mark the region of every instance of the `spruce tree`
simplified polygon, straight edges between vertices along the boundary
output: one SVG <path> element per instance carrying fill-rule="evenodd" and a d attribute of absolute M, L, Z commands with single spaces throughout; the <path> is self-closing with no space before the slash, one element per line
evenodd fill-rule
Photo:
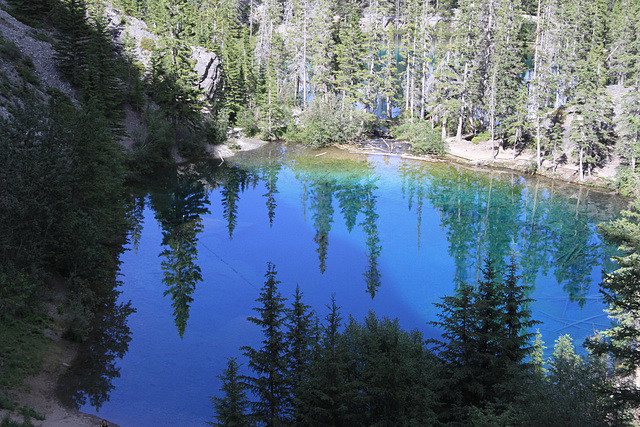
<path fill-rule="evenodd" d="M 489 257 L 482 268 L 482 276 L 476 289 L 466 284 L 458 284 L 456 296 L 444 296 L 441 303 L 433 304 L 442 310 L 438 315 L 439 321 L 429 322 L 443 329 L 443 341 L 431 340 L 437 344 L 438 356 L 443 363 L 445 384 L 442 391 L 442 399 L 448 408 L 444 415 L 446 419 L 460 419 L 467 407 L 509 403 L 517 396 L 517 384 L 525 366 L 524 359 L 531 351 L 529 327 L 535 323 L 530 319 L 527 307 L 526 288 L 518 285 L 515 259 L 510 259 L 504 279 L 499 277 L 492 261 Z"/>
<path fill-rule="evenodd" d="M 285 298 L 283 298 L 277 288 L 279 282 L 276 278 L 277 273 L 273 264 L 268 262 L 265 282 L 260 292 L 260 297 L 255 301 L 262 305 L 253 309 L 258 313 L 258 317 L 249 317 L 248 320 L 262 329 L 263 339 L 261 348 L 255 349 L 249 346 L 240 347 L 249 360 L 248 367 L 256 376 L 248 376 L 243 378 L 249 389 L 258 400 L 252 403 L 252 417 L 258 422 L 267 426 L 275 426 L 286 423 L 286 409 L 288 397 L 288 389 L 286 381 L 287 369 L 285 334 L 283 330 L 285 314 L 284 307 Z"/>
<path fill-rule="evenodd" d="M 502 290 L 504 301 L 504 306 L 502 318 L 502 323 L 505 329 L 505 335 L 501 344 L 501 353 L 507 357 L 510 363 L 517 365 L 521 365 L 534 349 L 531 342 L 532 338 L 537 335 L 531 332 L 531 328 L 541 322 L 531 319 L 531 312 L 529 305 L 533 300 L 528 297 L 529 287 L 519 283 L 521 277 L 517 273 L 518 265 L 514 254 L 511 254 L 510 259 L 506 266 L 506 273 L 503 280 Z"/>
<path fill-rule="evenodd" d="M 210 397 L 211 402 L 215 412 L 216 422 L 206 422 L 207 425 L 215 426 L 242 427 L 250 425 L 249 417 L 246 413 L 249 406 L 246 394 L 246 385 L 242 382 L 242 378 L 239 372 L 239 366 L 235 358 L 228 358 L 226 368 L 221 375 L 217 376 L 222 380 L 221 392 L 223 393 L 223 397 Z"/>
<path fill-rule="evenodd" d="M 351 318 L 343 334 L 347 355 L 346 398 L 348 402 L 348 421 L 350 425 L 431 425 L 435 420 L 433 410 L 434 404 L 433 385 L 435 367 L 432 355 L 426 348 L 421 334 L 417 331 L 407 332 L 401 329 L 397 319 L 379 318 L 370 311 L 361 324 Z"/>
<path fill-rule="evenodd" d="M 614 325 L 604 333 L 604 339 L 594 339 L 587 341 L 587 346 L 597 355 L 603 355 L 608 354 L 623 365 L 628 372 L 634 372 L 640 365 L 640 351 L 638 346 L 640 339 L 640 305 L 637 296 L 640 291 L 640 216 L 640 202 L 636 200 L 629 210 L 622 212 L 622 217 L 614 221 L 600 225 L 599 229 L 608 243 L 617 245 L 622 254 L 612 257 L 618 266 L 616 270 L 605 275 L 601 288 L 605 303 L 609 304 L 609 310 L 615 321 Z"/>
<path fill-rule="evenodd" d="M 314 337 L 314 320 L 315 314 L 309 305 L 302 302 L 303 294 L 297 285 L 292 303 L 290 308 L 286 309 L 285 323 L 286 327 L 285 341 L 287 349 L 286 356 L 287 365 L 286 376 L 286 381 L 288 390 L 287 407 L 287 411 L 293 423 L 300 423 L 302 418 L 299 412 L 299 401 L 298 397 L 302 391 L 302 385 L 307 375 L 309 375 L 309 365 L 311 361 L 312 349 L 312 341 Z"/>
<path fill-rule="evenodd" d="M 607 159 L 608 155 L 607 146 L 611 144 L 612 138 L 612 131 L 611 118 L 613 114 L 612 102 L 602 85 L 601 77 L 596 74 L 596 69 L 602 65 L 597 62 L 596 52 L 590 52 L 589 57 L 578 62 L 577 78 L 579 82 L 573 103 L 576 113 L 569 137 L 575 146 L 578 157 L 580 180 L 584 180 L 585 172 L 591 174 L 592 169 Z"/>
<path fill-rule="evenodd" d="M 474 373 L 473 378 L 477 385 L 477 395 L 468 403 L 478 403 L 483 400 L 492 402 L 496 396 L 495 386 L 503 382 L 506 378 L 506 372 L 507 366 L 501 357 L 506 331 L 503 324 L 503 308 L 504 296 L 503 289 L 491 258 L 487 258 L 482 269 L 482 277 L 479 281 L 474 297 L 474 307 L 476 321 L 475 330 L 476 342 L 470 366 Z"/>
<path fill-rule="evenodd" d="M 299 398 L 299 413 L 302 418 L 303 425 L 346 425 L 345 417 L 347 413 L 347 409 L 345 369 L 345 350 L 341 330 L 341 321 L 340 308 L 336 304 L 335 295 L 332 295 L 331 303 L 328 307 L 330 311 L 325 319 L 326 323 L 322 326 L 318 344 L 314 346 L 314 350 L 309 374 L 303 384 Z"/>
<path fill-rule="evenodd" d="M 60 36 L 54 47 L 56 52 L 54 56 L 57 67 L 73 86 L 80 87 L 86 78 L 87 66 L 87 45 L 91 30 L 86 19 L 87 10 L 84 1 L 80 0 L 67 0 L 60 8 L 58 12 L 59 17 L 58 22 L 58 27 L 60 31 Z"/>
<path fill-rule="evenodd" d="M 456 295 L 442 297 L 442 302 L 433 305 L 441 311 L 436 316 L 441 320 L 428 322 L 432 325 L 442 329 L 442 337 L 445 341 L 433 340 L 429 341 L 435 343 L 439 359 L 443 362 L 447 384 L 442 388 L 443 400 L 451 405 L 459 405 L 465 402 L 476 401 L 472 397 L 479 393 L 479 386 L 475 380 L 472 362 L 477 348 L 476 318 L 477 314 L 474 309 L 474 291 L 472 286 L 460 282 L 456 287 Z"/>
<path fill-rule="evenodd" d="M 121 76 L 123 74 L 122 65 L 113 53 L 113 47 L 107 30 L 106 23 L 100 18 L 95 18 L 86 44 L 87 68 L 82 83 L 82 91 L 85 99 L 92 99 L 101 107 L 104 114 L 111 122 L 114 129 L 121 127 L 120 122 L 124 117 L 122 106 L 125 93 Z"/>
<path fill-rule="evenodd" d="M 357 13 L 353 13 L 346 16 L 340 24 L 338 31 L 339 42 L 335 47 L 337 68 L 335 71 L 335 77 L 336 89 L 341 92 L 343 106 L 351 107 L 354 103 L 363 101 L 364 91 L 364 83 L 366 72 L 364 35 L 360 27 L 360 19 Z"/>

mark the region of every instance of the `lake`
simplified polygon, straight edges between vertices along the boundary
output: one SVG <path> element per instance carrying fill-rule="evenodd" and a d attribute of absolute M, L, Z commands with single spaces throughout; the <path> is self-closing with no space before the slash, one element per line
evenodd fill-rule
<path fill-rule="evenodd" d="M 614 252 L 599 241 L 595 224 L 617 216 L 624 204 L 623 199 L 591 189 L 500 171 L 480 171 L 457 165 L 413 161 L 394 157 L 353 155 L 334 149 L 318 152 L 299 147 L 271 144 L 253 152 L 242 153 L 219 166 L 220 161 L 181 166 L 161 174 L 136 190 L 136 203 L 130 218 L 135 225 L 121 265 L 121 303 L 96 327 L 95 338 L 83 348 L 87 356 L 76 380 L 62 384 L 58 394 L 71 405 L 124 426 L 191 426 L 214 420 L 208 396 L 217 394 L 226 358 L 232 356 L 247 365 L 238 348 L 243 345 L 257 345 L 262 337 L 257 327 L 245 319 L 252 315 L 269 261 L 275 265 L 282 295 L 290 299 L 298 284 L 306 301 L 324 318 L 333 293 L 345 319 L 350 314 L 360 321 L 372 309 L 380 316 L 397 317 L 405 329 L 419 328 L 426 337 L 437 337 L 440 332 L 427 324 L 437 313 L 433 303 L 454 292 L 456 282 L 476 283 L 483 260 L 490 255 L 500 267 L 513 251 L 520 265 L 521 280 L 532 287 L 533 317 L 543 322 L 539 327 L 548 348 L 559 335 L 570 333 L 578 345 L 595 330 L 606 328 L 609 322 L 598 292 L 602 269 L 611 269 L 609 258 Z"/>

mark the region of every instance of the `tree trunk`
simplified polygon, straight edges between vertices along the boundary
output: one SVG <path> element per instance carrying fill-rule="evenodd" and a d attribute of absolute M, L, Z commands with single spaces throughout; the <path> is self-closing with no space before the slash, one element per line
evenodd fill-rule
<path fill-rule="evenodd" d="M 541 169 L 541 126 L 540 117 L 536 117 L 536 150 L 537 170 L 540 171 Z"/>
<path fill-rule="evenodd" d="M 495 145 L 495 84 L 497 68 L 497 63 L 494 67 L 493 71 L 491 87 L 490 110 L 490 117 L 491 137 L 492 161 L 496 158 Z"/>
<path fill-rule="evenodd" d="M 463 77 L 463 93 L 461 99 L 459 114 L 458 127 L 456 137 L 457 141 L 461 143 L 462 136 L 462 132 L 464 116 L 464 110 L 465 96 L 467 79 L 468 69 L 468 63 L 465 64 L 465 69 Z"/>
<path fill-rule="evenodd" d="M 447 120 L 446 116 L 443 116 L 442 121 L 442 129 L 441 134 L 443 142 L 446 139 L 447 135 L 447 131 L 446 126 Z"/>
<path fill-rule="evenodd" d="M 579 169 L 580 181 L 584 181 L 583 159 L 584 153 L 584 148 L 582 147 L 580 147 L 579 158 Z"/>

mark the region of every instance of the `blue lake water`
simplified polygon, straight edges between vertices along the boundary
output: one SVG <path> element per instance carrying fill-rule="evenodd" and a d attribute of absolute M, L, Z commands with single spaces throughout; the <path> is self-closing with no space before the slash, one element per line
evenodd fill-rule
<path fill-rule="evenodd" d="M 428 338 L 439 332 L 426 324 L 438 313 L 432 303 L 453 292 L 455 281 L 476 282 L 482 262 L 490 254 L 499 263 L 515 250 L 525 283 L 532 285 L 533 317 L 543 322 L 539 327 L 548 348 L 559 335 L 570 333 L 578 344 L 588 335 L 609 325 L 598 292 L 601 272 L 613 252 L 599 241 L 594 224 L 616 216 L 623 203 L 619 198 L 591 190 L 498 171 L 477 171 L 453 165 L 411 161 L 394 157 L 346 155 L 340 151 L 310 152 L 300 147 L 268 146 L 255 152 L 245 153 L 219 167 L 218 162 L 186 166 L 164 173 L 140 191 L 133 217 L 139 223 L 121 260 L 121 302 L 130 301 L 136 311 L 127 317 L 131 340 L 122 358 L 114 357 L 109 390 L 103 393 L 97 410 L 91 403 L 91 391 L 75 391 L 79 408 L 125 426 L 200 426 L 214 417 L 208 397 L 217 393 L 226 357 L 236 356 L 245 364 L 238 347 L 258 344 L 261 336 L 256 326 L 248 322 L 269 262 L 275 264 L 283 296 L 290 298 L 298 284 L 306 300 L 323 316 L 333 293 L 343 315 L 362 319 L 370 309 L 382 316 L 397 317 L 406 329 L 420 328 Z"/>

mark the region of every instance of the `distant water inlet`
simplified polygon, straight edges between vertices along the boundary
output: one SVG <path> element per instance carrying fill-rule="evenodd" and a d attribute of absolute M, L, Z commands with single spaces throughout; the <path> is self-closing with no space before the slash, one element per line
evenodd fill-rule
<path fill-rule="evenodd" d="M 128 251 L 122 256 L 122 302 L 131 301 L 126 330 L 122 319 L 111 340 L 97 338 L 99 352 L 110 355 L 108 368 L 96 374 L 86 362 L 84 380 L 62 385 L 73 405 L 124 425 L 200 425 L 214 416 L 208 397 L 217 393 L 226 358 L 235 355 L 244 363 L 239 346 L 259 344 L 261 333 L 246 318 L 255 314 L 253 309 L 269 261 L 275 265 L 283 296 L 291 298 L 297 284 L 304 294 L 303 300 L 324 317 L 333 293 L 344 317 L 363 318 L 370 309 L 380 316 L 397 317 L 404 329 L 421 329 L 428 338 L 440 333 L 426 324 L 437 315 L 433 303 L 454 292 L 456 283 L 476 284 L 484 259 L 491 257 L 500 270 L 511 253 L 516 253 L 521 281 L 531 287 L 533 317 L 543 322 L 540 328 L 548 348 L 559 335 L 570 333 L 577 342 L 609 324 L 598 290 L 602 269 L 610 269 L 609 259 L 614 252 L 599 240 L 595 224 L 616 217 L 623 204 L 619 198 L 587 189 L 500 172 L 481 172 L 456 166 L 409 161 L 394 157 L 349 155 L 329 150 L 325 155 L 304 149 L 269 145 L 259 151 L 242 154 L 232 161 L 185 165 L 160 175 L 138 192 L 130 218 L 134 224 Z M 110 342 L 118 349 L 118 341 L 128 340 L 128 352 L 107 349 Z M 82 369 L 74 370 L 82 378 Z"/>

